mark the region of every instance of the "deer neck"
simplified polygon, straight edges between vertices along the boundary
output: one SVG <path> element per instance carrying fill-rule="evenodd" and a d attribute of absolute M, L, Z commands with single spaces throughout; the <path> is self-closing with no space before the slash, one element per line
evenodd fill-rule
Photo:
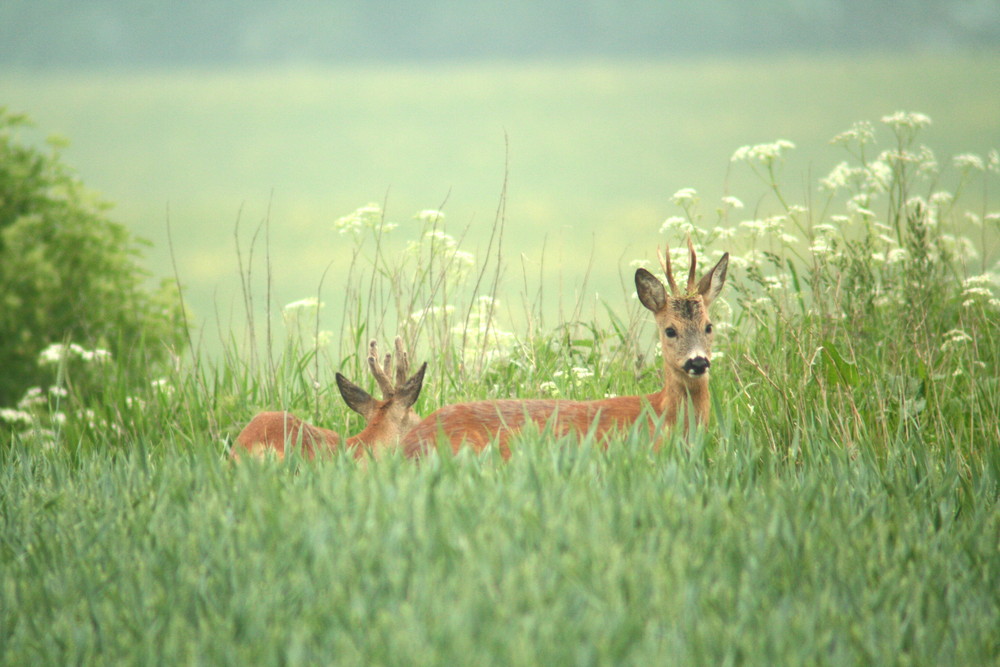
<path fill-rule="evenodd" d="M 665 425 L 675 425 L 679 419 L 687 423 L 687 409 L 693 409 L 695 421 L 700 424 L 705 424 L 708 419 L 710 402 L 709 397 L 708 376 L 704 375 L 694 378 L 680 373 L 670 368 L 664 368 L 665 379 L 664 388 L 657 397 L 656 406 L 659 412 L 664 418 Z"/>

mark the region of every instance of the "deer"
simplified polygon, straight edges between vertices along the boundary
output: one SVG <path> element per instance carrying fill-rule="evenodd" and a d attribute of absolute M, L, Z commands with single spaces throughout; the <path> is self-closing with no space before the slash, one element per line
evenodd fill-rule
<path fill-rule="evenodd" d="M 672 273 L 669 250 L 659 258 L 670 289 L 669 294 L 659 279 L 644 268 L 637 269 L 635 276 L 636 291 L 641 304 L 653 314 L 657 326 L 663 361 L 663 388 L 655 393 L 584 401 L 557 399 L 498 399 L 453 404 L 440 408 L 425 418 L 404 436 L 400 444 L 406 457 L 416 458 L 434 450 L 440 438 L 445 439 L 455 454 L 464 446 L 479 452 L 495 442 L 503 459 L 511 457 L 510 441 L 530 422 L 542 429 L 548 428 L 556 438 L 572 433 L 580 435 L 592 430 L 599 441 L 606 443 L 609 435 L 629 428 L 646 414 L 655 449 L 660 446 L 664 430 L 674 426 L 681 418 L 687 427 L 687 408 L 692 409 L 695 423 L 705 425 L 709 416 L 710 405 L 708 385 L 713 327 L 707 311 L 725 284 L 729 256 L 726 252 L 713 268 L 696 282 L 696 254 L 689 238 L 690 265 L 686 289 L 680 291 Z"/>
<path fill-rule="evenodd" d="M 377 446 L 398 441 L 401 436 L 422 420 L 412 408 L 420 393 L 427 365 L 426 361 L 414 375 L 408 378 L 409 360 L 399 336 L 395 340 L 395 381 L 391 378 L 393 357 L 387 352 L 381 367 L 378 362 L 379 354 L 376 340 L 371 340 L 369 345 L 368 368 L 382 392 L 383 400 L 378 400 L 338 372 L 335 376 L 339 391 L 346 404 L 365 419 L 366 427 L 355 435 L 344 439 L 334 431 L 306 423 L 288 411 L 271 411 L 258 413 L 239 434 L 229 452 L 232 459 L 237 460 L 245 452 L 258 457 L 271 453 L 280 459 L 284 458 L 287 446 L 300 446 L 302 455 L 309 460 L 320 454 L 331 454 L 343 446 L 357 459 Z"/>

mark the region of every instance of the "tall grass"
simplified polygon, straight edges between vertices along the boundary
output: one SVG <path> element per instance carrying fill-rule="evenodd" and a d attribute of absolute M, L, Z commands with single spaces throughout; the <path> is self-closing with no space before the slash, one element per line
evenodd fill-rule
<path fill-rule="evenodd" d="M 139 397 L 115 376 L 116 366 L 62 357 L 52 381 L 8 413 L 0 472 L 0 661 L 9 664 L 107 663 L 424 664 L 995 664 L 1000 657 L 1000 410 L 997 269 L 1000 218 L 979 199 L 997 184 L 998 155 L 961 155 L 944 164 L 919 143 L 925 116 L 895 113 L 876 125 L 860 123 L 834 141 L 846 158 L 802 204 L 783 189 L 786 140 L 738 149 L 732 165 L 762 179 L 759 189 L 714 204 L 688 188 L 673 195 L 678 212 L 662 226 L 672 248 L 690 235 L 708 264 L 722 249 L 732 252 L 728 287 L 714 314 L 718 335 L 713 370 L 713 419 L 707 428 L 653 450 L 640 432 L 607 447 L 525 432 L 506 464 L 495 453 L 434 456 L 418 465 L 395 454 L 360 469 L 350 460 L 227 463 L 225 444 L 257 409 L 285 407 L 344 433 L 359 430 L 329 386 L 334 367 L 360 377 L 365 338 L 402 334 L 432 368 L 418 412 L 473 397 L 557 395 L 581 399 L 651 391 L 662 381 L 649 325 L 628 298 L 571 308 L 581 314 L 554 328 L 514 328 L 491 292 L 498 271 L 510 267 L 499 242 L 488 258 L 467 256 L 439 213 L 427 210 L 414 237 L 387 227 L 381 208 L 367 207 L 337 223 L 354 247 L 342 332 L 318 330 L 321 293 L 232 336 L 227 356 L 217 365 L 180 361 Z M 102 399 L 82 405 L 71 390 L 85 382 L 103 387 Z"/>

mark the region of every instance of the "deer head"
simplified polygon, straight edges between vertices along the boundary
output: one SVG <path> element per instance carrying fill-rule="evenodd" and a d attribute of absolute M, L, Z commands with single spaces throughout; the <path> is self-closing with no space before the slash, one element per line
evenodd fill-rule
<path fill-rule="evenodd" d="M 347 405 L 366 420 L 367 427 L 348 441 L 363 444 L 395 441 L 422 420 L 412 408 L 418 398 L 427 366 L 426 361 L 413 376 L 408 379 L 409 363 L 408 355 L 403 348 L 401 337 L 396 337 L 395 380 L 391 379 L 393 356 L 386 353 L 382 366 L 379 366 L 377 344 L 375 340 L 370 341 L 368 360 L 369 368 L 383 394 L 383 400 L 378 400 L 338 372 L 335 377 L 341 396 Z"/>
<path fill-rule="evenodd" d="M 658 327 L 664 362 L 667 372 L 688 381 L 707 379 L 707 373 L 711 364 L 712 324 L 708 314 L 708 307 L 721 291 L 725 281 L 728 262 L 727 252 L 712 269 L 696 282 L 696 255 L 689 238 L 690 265 L 686 287 L 680 291 L 672 273 L 668 247 L 665 259 L 660 257 L 670 291 L 669 295 L 663 284 L 647 270 L 641 268 L 636 271 L 635 280 L 638 296 L 642 304 L 653 313 Z"/>

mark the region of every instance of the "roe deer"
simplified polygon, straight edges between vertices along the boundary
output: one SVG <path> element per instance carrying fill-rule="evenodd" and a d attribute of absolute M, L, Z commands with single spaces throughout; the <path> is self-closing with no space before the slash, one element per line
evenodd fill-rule
<path fill-rule="evenodd" d="M 689 240 L 690 268 L 685 292 L 679 291 L 672 275 L 668 249 L 666 259 L 660 258 L 670 289 L 669 295 L 660 281 L 645 269 L 637 269 L 635 276 L 637 294 L 642 304 L 653 313 L 658 328 L 664 366 L 664 387 L 658 392 L 642 396 L 627 396 L 589 401 L 546 399 L 523 400 L 515 399 L 477 401 L 446 406 L 435 411 L 403 437 L 401 444 L 407 457 L 419 456 L 434 448 L 439 436 L 445 436 L 455 452 L 464 444 L 479 451 L 496 440 L 502 458 L 510 457 L 509 440 L 530 421 L 542 428 L 548 426 L 557 437 L 573 432 L 583 434 L 593 427 L 601 440 L 612 431 L 626 429 L 637 421 L 647 405 L 658 418 L 650 420 L 651 435 L 657 448 L 661 438 L 654 430 L 658 424 L 673 426 L 689 404 L 698 423 L 707 422 L 709 410 L 708 374 L 713 333 L 707 309 L 724 285 L 728 263 L 728 252 L 699 282 L 695 281 L 696 261 L 695 252 Z"/>
<path fill-rule="evenodd" d="M 369 344 L 368 366 L 382 392 L 383 400 L 377 400 L 338 372 L 336 379 L 341 396 L 350 408 L 361 415 L 368 424 L 360 433 L 346 439 L 344 445 L 357 459 L 362 456 L 366 448 L 385 443 L 394 443 L 422 419 L 412 408 L 419 395 L 426 367 L 426 363 L 408 380 L 409 357 L 403 348 L 401 338 L 396 337 L 395 384 L 390 377 L 393 356 L 387 353 L 381 368 L 378 363 L 377 341 L 373 340 Z M 340 435 L 331 430 L 311 425 L 285 411 L 258 413 L 240 433 L 230 451 L 231 458 L 238 459 L 242 449 L 253 455 L 261 456 L 270 451 L 280 458 L 284 457 L 286 445 L 300 445 L 303 456 L 310 459 L 319 453 L 332 452 L 339 448 L 342 440 Z"/>

